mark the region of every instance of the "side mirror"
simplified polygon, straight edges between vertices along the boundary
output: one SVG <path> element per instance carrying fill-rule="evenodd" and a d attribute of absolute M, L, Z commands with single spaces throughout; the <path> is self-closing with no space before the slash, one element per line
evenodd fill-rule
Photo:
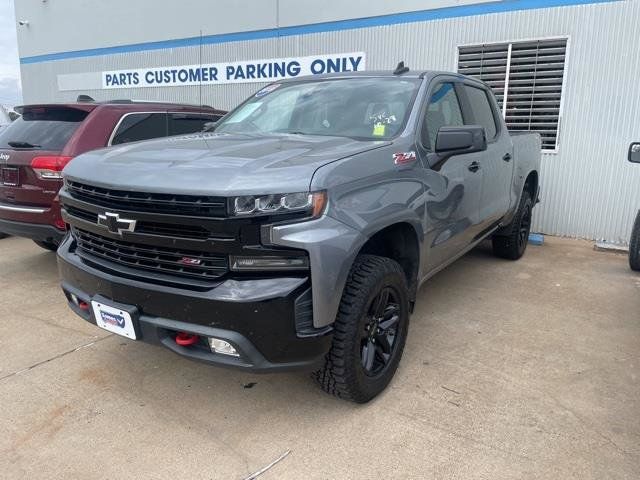
<path fill-rule="evenodd" d="M 215 129 L 217 125 L 218 121 L 213 121 L 209 122 L 206 122 L 203 127 L 203 132 L 213 132 Z"/>
<path fill-rule="evenodd" d="M 628 160 L 631 162 L 636 163 L 640 163 L 640 142 L 634 142 L 630 144 L 628 155 Z"/>
<path fill-rule="evenodd" d="M 450 156 L 487 150 L 486 136 L 484 127 L 475 125 L 466 125 L 468 126 L 441 127 L 438 131 L 436 139 L 435 150 L 437 154 Z"/>

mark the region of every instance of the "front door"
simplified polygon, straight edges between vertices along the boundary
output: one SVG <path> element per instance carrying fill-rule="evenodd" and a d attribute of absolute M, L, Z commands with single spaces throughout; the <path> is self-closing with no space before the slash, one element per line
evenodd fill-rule
<path fill-rule="evenodd" d="M 426 201 L 426 230 L 424 246 L 422 271 L 428 274 L 462 251 L 471 243 L 480 220 L 478 210 L 481 194 L 483 172 L 479 165 L 480 156 L 482 152 L 452 156 L 445 159 L 440 158 L 435 152 L 436 134 L 442 126 L 461 126 L 465 124 L 459 96 L 460 83 L 453 80 L 437 80 L 427 97 L 428 101 L 424 108 L 418 142 L 426 171 L 425 191 Z"/>

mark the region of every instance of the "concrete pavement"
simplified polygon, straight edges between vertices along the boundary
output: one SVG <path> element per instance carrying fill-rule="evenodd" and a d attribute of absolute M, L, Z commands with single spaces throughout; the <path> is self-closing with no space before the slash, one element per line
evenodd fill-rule
<path fill-rule="evenodd" d="M 363 407 L 334 399 L 321 392 L 306 374 L 254 375 L 214 368 L 182 359 L 168 351 L 108 334 L 71 314 L 58 287 L 54 255 L 21 238 L 0 239 L 0 477 L 10 479 L 117 479 L 136 478 L 243 479 L 291 449 L 290 454 L 259 478 L 263 479 L 441 479 L 640 479 L 640 275 L 629 271 L 625 256 L 594 251 L 590 242 L 549 238 L 543 247 L 530 246 L 521 262 L 494 259 L 486 246 L 475 250 L 425 284 L 421 290 L 403 360 L 390 389 Z"/>

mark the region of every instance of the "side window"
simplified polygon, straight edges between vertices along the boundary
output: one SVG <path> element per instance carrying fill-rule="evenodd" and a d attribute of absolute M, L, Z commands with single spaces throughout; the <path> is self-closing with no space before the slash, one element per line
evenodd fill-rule
<path fill-rule="evenodd" d="M 497 128 L 494 115 L 487 92 L 483 89 L 465 85 L 465 91 L 469 100 L 475 122 L 485 128 L 487 140 L 491 140 L 496 136 Z"/>
<path fill-rule="evenodd" d="M 167 130 L 167 117 L 166 113 L 157 112 L 159 113 L 137 113 L 126 115 L 119 124 L 110 144 L 115 145 L 131 142 L 156 138 L 166 136 Z"/>
<path fill-rule="evenodd" d="M 209 122 L 214 122 L 220 119 L 222 115 L 201 114 L 187 113 L 169 113 L 169 136 L 194 133 L 203 131 L 204 125 Z"/>
<path fill-rule="evenodd" d="M 439 129 L 444 126 L 461 126 L 464 124 L 459 101 L 453 83 L 442 83 L 436 87 L 430 98 L 426 111 L 425 118 L 422 126 L 421 139 L 424 146 L 430 148 L 431 151 L 435 151 L 436 136 Z"/>

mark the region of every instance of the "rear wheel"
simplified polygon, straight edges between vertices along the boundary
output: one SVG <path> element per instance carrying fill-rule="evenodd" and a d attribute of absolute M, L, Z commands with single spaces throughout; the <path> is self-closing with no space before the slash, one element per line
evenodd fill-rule
<path fill-rule="evenodd" d="M 53 252 L 57 251 L 58 245 L 58 243 L 49 241 L 40 241 L 34 240 L 34 244 L 35 243 L 42 248 Z"/>
<path fill-rule="evenodd" d="M 640 271 L 640 211 L 638 211 L 634 224 L 631 237 L 629 248 L 629 264 L 631 269 L 636 271 Z"/>
<path fill-rule="evenodd" d="M 409 313 L 408 288 L 404 272 L 398 263 L 388 258 L 371 255 L 359 255 L 353 265 L 346 284 L 334 326 L 333 344 L 326 358 L 324 367 L 313 374 L 325 391 L 338 397 L 358 403 L 365 403 L 383 391 L 393 376 L 401 358 L 408 331 Z"/>
<path fill-rule="evenodd" d="M 533 203 L 529 192 L 523 192 L 519 207 L 510 225 L 504 228 L 505 233 L 500 235 L 494 235 L 492 238 L 493 251 L 496 256 L 507 259 L 516 260 L 522 257 L 526 249 L 530 232 L 532 215 Z"/>

